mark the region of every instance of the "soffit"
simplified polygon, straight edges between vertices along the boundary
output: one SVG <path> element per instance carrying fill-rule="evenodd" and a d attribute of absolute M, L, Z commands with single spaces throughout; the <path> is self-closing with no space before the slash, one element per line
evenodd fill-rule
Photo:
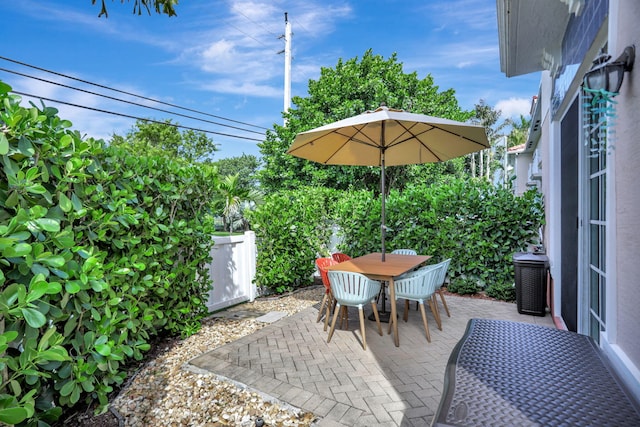
<path fill-rule="evenodd" d="M 501 71 L 510 77 L 541 71 L 546 69 L 554 72 L 562 63 L 561 52 L 562 41 L 571 14 L 570 10 L 575 0 L 496 0 L 499 38 Z"/>

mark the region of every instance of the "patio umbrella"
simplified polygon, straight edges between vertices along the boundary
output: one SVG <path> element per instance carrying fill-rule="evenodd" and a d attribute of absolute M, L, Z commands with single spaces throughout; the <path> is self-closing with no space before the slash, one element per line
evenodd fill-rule
<path fill-rule="evenodd" d="M 397 110 L 382 106 L 374 111 L 370 111 L 298 134 L 287 152 L 294 156 L 329 165 L 381 166 L 381 221 L 382 261 L 385 261 L 385 166 L 409 165 L 444 161 L 490 147 L 484 126 L 476 125 Z"/>

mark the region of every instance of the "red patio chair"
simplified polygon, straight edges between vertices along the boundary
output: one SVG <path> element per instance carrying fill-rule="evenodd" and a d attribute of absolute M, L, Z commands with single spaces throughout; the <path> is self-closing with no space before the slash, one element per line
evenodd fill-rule
<path fill-rule="evenodd" d="M 340 263 L 351 259 L 351 258 L 349 255 L 339 252 L 332 254 L 332 258 L 336 261 Z"/>
<path fill-rule="evenodd" d="M 332 307 L 334 303 L 334 299 L 331 292 L 331 288 L 327 273 L 326 267 L 333 265 L 339 262 L 330 257 L 325 258 L 317 258 L 315 262 L 321 276 L 322 282 L 325 288 L 325 293 L 318 313 L 317 322 L 321 320 L 323 312 L 324 310 L 325 312 L 324 332 L 328 327 L 328 323 Z"/>

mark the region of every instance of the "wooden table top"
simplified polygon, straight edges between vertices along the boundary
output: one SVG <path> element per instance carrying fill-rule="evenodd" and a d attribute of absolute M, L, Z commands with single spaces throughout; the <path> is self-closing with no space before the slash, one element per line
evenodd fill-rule
<path fill-rule="evenodd" d="M 371 276 L 384 277 L 389 278 L 399 276 L 419 266 L 430 259 L 432 256 L 422 255 L 413 255 L 385 254 L 385 262 L 381 260 L 381 253 L 375 252 L 337 264 L 328 267 L 327 270 L 331 270 L 355 272 Z"/>

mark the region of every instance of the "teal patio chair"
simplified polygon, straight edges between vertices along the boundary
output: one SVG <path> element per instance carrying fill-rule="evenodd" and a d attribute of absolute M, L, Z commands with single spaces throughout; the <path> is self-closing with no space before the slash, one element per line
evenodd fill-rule
<path fill-rule="evenodd" d="M 366 350 L 365 322 L 363 308 L 365 304 L 371 303 L 378 331 L 381 336 L 383 335 L 375 300 L 380 290 L 381 285 L 380 282 L 372 280 L 360 273 L 329 270 L 328 275 L 332 294 L 336 302 L 331 326 L 327 342 L 329 343 L 333 334 L 338 316 L 342 313 L 343 319 L 347 314 L 347 307 L 358 307 L 363 349 Z"/>
<path fill-rule="evenodd" d="M 408 273 L 394 281 L 396 301 L 400 299 L 405 299 L 404 315 L 403 318 L 406 323 L 408 321 L 409 301 L 416 301 L 419 305 L 425 330 L 427 341 L 431 342 L 430 334 L 425 310 L 424 303 L 427 302 L 438 324 L 440 325 L 439 316 L 433 297 L 435 292 L 440 272 L 442 267 L 438 265 L 430 265 Z"/>
<path fill-rule="evenodd" d="M 451 260 L 450 258 L 449 258 L 436 265 L 438 265 L 442 267 L 439 273 L 436 283 L 436 293 L 440 295 L 441 300 L 445 310 L 448 317 L 451 317 L 446 301 L 444 297 L 444 290 L 441 288 L 444 284 L 445 280 Z M 434 294 L 434 303 L 437 304 L 437 300 Z"/>
<path fill-rule="evenodd" d="M 391 252 L 392 254 L 409 255 L 417 255 L 417 251 L 416 251 L 412 249 L 396 249 Z"/>
<path fill-rule="evenodd" d="M 381 288 L 381 290 L 377 298 L 378 302 L 382 297 L 382 312 L 386 312 L 385 306 L 386 296 L 386 290 L 387 282 L 383 282 Z M 396 249 L 391 252 L 391 254 L 408 255 L 417 255 L 417 251 L 416 251 L 412 249 Z"/>

